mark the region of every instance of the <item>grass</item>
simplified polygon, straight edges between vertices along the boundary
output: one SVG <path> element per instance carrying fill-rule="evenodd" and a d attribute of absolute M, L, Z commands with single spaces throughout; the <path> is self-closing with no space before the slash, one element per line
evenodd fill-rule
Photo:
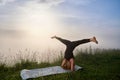
<path fill-rule="evenodd" d="M 44 77 L 41 77 L 33 79 L 27 79 L 30 80 L 120 80 L 120 50 L 118 49 L 105 49 L 99 50 L 101 49 L 96 49 L 95 48 L 94 53 L 94 55 L 92 51 L 91 51 L 88 53 L 87 51 L 83 51 L 83 52 L 78 50 L 77 53 L 77 57 L 76 55 L 75 60 L 76 64 L 83 67 L 83 69 L 75 72 L 60 74 L 56 75 L 52 75 Z M 50 64 L 51 63 L 42 63 L 38 64 L 37 62 L 33 61 L 25 60 L 27 61 L 23 60 L 22 59 L 21 63 L 17 63 L 13 66 L 12 67 L 8 67 L 4 64 L 0 64 L 0 80 L 21 80 L 20 73 L 21 70 L 24 69 L 28 69 L 41 68 L 45 67 L 54 66 L 60 65 L 62 59 L 60 59 L 56 61 L 55 62 Z"/>

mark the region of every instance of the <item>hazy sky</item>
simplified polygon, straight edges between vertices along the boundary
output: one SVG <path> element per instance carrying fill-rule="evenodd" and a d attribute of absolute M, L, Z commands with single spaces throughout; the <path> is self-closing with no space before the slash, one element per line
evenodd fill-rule
<path fill-rule="evenodd" d="M 93 36 L 96 36 L 99 42 L 99 45 L 98 45 L 91 43 L 88 45 L 92 45 L 96 47 L 105 48 L 120 48 L 120 43 L 119 45 L 120 37 L 120 0 L 0 0 L 0 49 L 15 48 L 41 48 L 42 50 L 43 46 L 45 48 L 53 47 L 56 48 L 56 45 L 59 49 L 58 45 L 63 46 L 61 43 L 56 40 L 51 40 L 50 37 L 54 35 L 57 35 L 64 38 L 72 40 L 76 40 L 85 38 L 89 38 Z"/>

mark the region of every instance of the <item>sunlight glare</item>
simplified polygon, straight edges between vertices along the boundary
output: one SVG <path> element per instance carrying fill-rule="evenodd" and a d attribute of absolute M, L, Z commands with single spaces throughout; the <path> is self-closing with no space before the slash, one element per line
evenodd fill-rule
<path fill-rule="evenodd" d="M 22 15 L 20 17 L 21 23 L 16 26 L 21 26 L 19 27 L 20 29 L 25 31 L 26 35 L 23 36 L 25 37 L 24 40 L 25 44 L 31 45 L 37 47 L 45 48 L 46 50 L 46 47 L 51 46 L 57 45 L 56 44 L 55 42 L 53 43 L 54 40 L 51 40 L 50 38 L 51 36 L 59 34 L 60 30 L 60 26 L 61 26 L 57 18 L 55 13 L 53 13 L 53 12 L 50 8 L 46 7 L 48 5 L 37 5 L 31 4 L 33 5 L 27 5 L 26 7 L 22 8 L 21 7 L 21 11 Z M 47 46 L 46 44 L 47 42 Z"/>

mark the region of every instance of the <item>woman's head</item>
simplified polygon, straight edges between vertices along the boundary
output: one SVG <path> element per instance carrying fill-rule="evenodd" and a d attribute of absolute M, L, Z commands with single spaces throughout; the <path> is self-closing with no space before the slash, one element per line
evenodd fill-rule
<path fill-rule="evenodd" d="M 70 62 L 68 61 L 67 60 L 64 66 L 61 66 L 65 69 L 71 69 Z"/>

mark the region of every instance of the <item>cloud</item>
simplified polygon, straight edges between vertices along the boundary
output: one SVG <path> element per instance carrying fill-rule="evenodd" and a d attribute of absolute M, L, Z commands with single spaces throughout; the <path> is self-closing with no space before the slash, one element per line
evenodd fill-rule
<path fill-rule="evenodd" d="M 5 5 L 7 3 L 14 2 L 16 0 L 0 0 L 0 5 Z"/>
<path fill-rule="evenodd" d="M 66 0 L 20 0 L 22 1 L 16 0 L 0 0 L 0 5 L 5 5 L 12 2 L 20 3 L 20 2 L 24 3 L 29 2 L 36 2 L 42 4 L 55 5 L 57 5 L 65 1 Z"/>
<path fill-rule="evenodd" d="M 95 0 L 70 0 L 68 1 L 70 4 L 81 5 L 87 5 L 94 1 L 97 1 Z"/>
<path fill-rule="evenodd" d="M 53 5 L 59 4 L 65 1 L 66 0 L 35 0 L 40 3 L 45 3 Z"/>
<path fill-rule="evenodd" d="M 4 39 L 5 37 L 9 38 L 12 37 L 19 38 L 23 37 L 24 34 L 25 36 L 25 32 L 21 30 L 9 29 L 4 29 L 0 28 L 0 38 Z"/>
<path fill-rule="evenodd" d="M 12 5 L 15 6 L 13 5 L 18 6 L 23 6 L 25 4 L 34 3 L 32 4 L 36 3 L 40 5 L 43 4 L 48 6 L 49 7 L 53 6 L 57 6 L 63 3 L 69 3 L 71 5 L 77 5 L 75 6 L 80 5 L 87 5 L 94 1 L 97 1 L 95 0 L 0 0 L 0 6 Z"/>

